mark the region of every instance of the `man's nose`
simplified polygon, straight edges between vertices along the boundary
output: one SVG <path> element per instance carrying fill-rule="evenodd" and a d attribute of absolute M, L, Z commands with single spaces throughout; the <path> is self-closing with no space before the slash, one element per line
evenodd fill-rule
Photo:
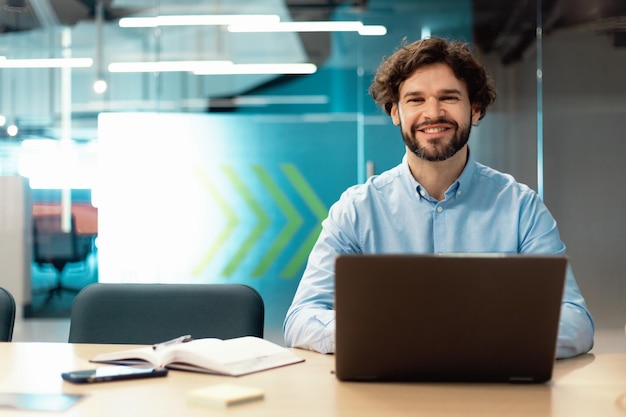
<path fill-rule="evenodd" d="M 443 109 L 439 100 L 435 98 L 431 98 L 426 100 L 424 113 L 424 117 L 430 119 L 435 119 L 440 117 L 443 113 Z"/>

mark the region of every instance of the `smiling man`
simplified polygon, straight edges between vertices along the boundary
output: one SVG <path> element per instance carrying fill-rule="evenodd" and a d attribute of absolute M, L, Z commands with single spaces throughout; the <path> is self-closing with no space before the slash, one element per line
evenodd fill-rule
<path fill-rule="evenodd" d="M 474 58 L 465 44 L 431 37 L 403 46 L 381 64 L 370 87 L 370 94 L 399 127 L 407 152 L 399 165 L 348 189 L 332 207 L 322 225 L 322 231 L 309 257 L 308 263 L 284 322 L 284 334 L 287 345 L 329 353 L 334 352 L 335 331 L 334 296 L 334 263 L 337 255 L 351 253 L 498 253 L 565 254 L 566 249 L 560 237 L 555 220 L 536 193 L 510 176 L 480 164 L 473 159 L 468 144 L 472 126 L 485 116 L 487 108 L 495 99 L 495 89 L 483 66 Z M 557 358 L 565 358 L 588 352 L 593 345 L 594 324 L 570 267 L 568 265 L 557 343 Z"/>

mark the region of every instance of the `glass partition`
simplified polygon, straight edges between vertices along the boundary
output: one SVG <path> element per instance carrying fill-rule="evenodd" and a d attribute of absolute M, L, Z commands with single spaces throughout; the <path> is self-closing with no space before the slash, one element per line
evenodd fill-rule
<path fill-rule="evenodd" d="M 275 0 L 237 2 L 221 1 L 126 0 L 113 2 L 95 1 L 92 8 L 66 16 L 55 10 L 30 10 L 40 23 L 4 34 L 0 43 L 0 112 L 6 118 L 0 142 L 0 165 L 3 175 L 22 175 L 29 179 L 33 207 L 57 205 L 64 210 L 86 205 L 96 208 L 98 219 L 91 264 L 99 280 L 223 282 L 246 282 L 259 288 L 267 301 L 269 326 L 277 333 L 324 214 L 343 189 L 397 164 L 405 151 L 397 129 L 366 93 L 372 76 L 383 56 L 391 54 L 402 43 L 431 35 L 473 41 L 475 4 L 468 0 L 421 1 L 393 0 L 300 2 Z M 473 134 L 473 151 L 488 163 L 512 172 L 536 187 L 538 137 L 536 64 L 504 65 L 496 52 L 483 54 L 500 87 L 502 100 Z M 327 26 L 293 28 L 295 23 L 321 23 Z M 505 98 L 518 93 L 522 100 L 514 105 Z M 502 140 L 502 135 L 512 133 L 523 141 Z M 179 16 L 191 17 L 190 22 L 172 21 Z M 33 279 L 44 272 L 34 266 Z"/>
<path fill-rule="evenodd" d="M 398 163 L 404 150 L 397 130 L 366 92 L 381 57 L 391 54 L 404 38 L 410 41 L 427 36 L 441 36 L 476 42 L 476 50 L 496 81 L 499 97 L 483 121 L 472 131 L 471 150 L 479 161 L 511 174 L 539 192 L 557 220 L 580 286 L 601 326 L 621 324 L 610 308 L 626 313 L 621 282 L 624 199 L 620 195 L 625 141 L 622 137 L 626 91 L 624 42 L 626 6 L 618 0 L 522 1 L 506 2 L 475 0 L 369 0 L 303 2 L 286 0 L 219 1 L 126 0 L 85 2 L 65 10 L 47 2 L 14 2 L 0 12 L 0 173 L 4 176 L 24 176 L 29 182 L 29 200 L 35 213 L 51 211 L 79 213 L 81 230 L 98 238 L 89 259 L 89 276 L 104 280 L 191 280 L 197 282 L 250 282 L 268 298 L 270 326 L 277 332 L 323 214 L 344 188 Z M 121 251 L 112 244 L 127 234 L 137 246 L 143 235 L 146 251 Z M 151 260 L 163 257 L 170 250 L 180 262 L 165 266 Z M 289 27 L 302 22 L 325 23 L 326 28 Z M 33 265 L 33 282 L 49 273 Z M 172 21 L 175 16 L 193 16 L 190 22 Z M 166 220 L 144 215 L 146 209 Z"/>

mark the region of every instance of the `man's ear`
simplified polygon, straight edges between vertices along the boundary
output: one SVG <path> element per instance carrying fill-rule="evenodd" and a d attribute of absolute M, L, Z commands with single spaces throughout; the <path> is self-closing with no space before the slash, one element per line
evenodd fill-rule
<path fill-rule="evenodd" d="M 472 117 L 471 115 L 472 124 L 477 124 L 479 121 L 481 117 L 481 113 L 482 109 L 481 105 L 478 103 L 474 103 L 472 106 Z"/>
<path fill-rule="evenodd" d="M 394 125 L 396 126 L 400 125 L 400 119 L 399 108 L 397 104 L 398 103 L 393 103 L 390 110 L 390 115 L 392 119 Z"/>

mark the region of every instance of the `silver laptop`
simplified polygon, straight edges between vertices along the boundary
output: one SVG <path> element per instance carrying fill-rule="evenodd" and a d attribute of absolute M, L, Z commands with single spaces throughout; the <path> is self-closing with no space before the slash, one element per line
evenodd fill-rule
<path fill-rule="evenodd" d="M 336 324 L 336 377 L 341 380 L 376 381 L 413 381 L 510 382 L 539 383 L 551 380 L 554 362 L 561 304 L 567 264 L 566 256 L 512 255 L 341 255 L 336 260 L 335 296 Z"/>

